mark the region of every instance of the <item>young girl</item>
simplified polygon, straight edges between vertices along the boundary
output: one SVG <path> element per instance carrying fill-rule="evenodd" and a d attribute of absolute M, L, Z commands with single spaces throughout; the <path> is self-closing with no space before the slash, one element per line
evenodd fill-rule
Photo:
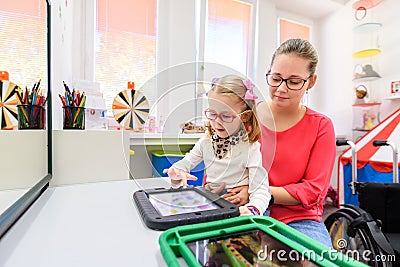
<path fill-rule="evenodd" d="M 207 126 L 208 130 L 206 135 L 198 141 L 190 152 L 180 161 L 174 164 L 166 171 L 171 179 L 171 185 L 175 188 L 182 186 L 187 186 L 187 180 L 196 180 L 197 178 L 189 174 L 190 170 L 203 160 L 207 171 L 207 181 L 206 188 L 216 192 L 219 188 L 231 189 L 239 186 L 248 185 L 249 203 L 240 207 L 241 214 L 263 214 L 267 208 L 271 197 L 269 190 L 268 177 L 266 170 L 262 166 L 259 139 L 261 134 L 261 130 L 255 115 L 255 99 L 257 99 L 252 89 L 254 85 L 249 81 L 235 75 L 228 75 L 216 80 L 208 94 L 209 108 L 205 110 L 205 115 L 209 121 Z"/>

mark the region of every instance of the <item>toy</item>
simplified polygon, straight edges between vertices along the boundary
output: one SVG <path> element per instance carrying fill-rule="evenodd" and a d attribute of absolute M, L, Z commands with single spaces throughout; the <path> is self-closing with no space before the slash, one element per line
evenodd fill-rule
<path fill-rule="evenodd" d="M 188 122 L 181 125 L 182 133 L 204 133 L 206 129 L 206 127 L 205 126 L 201 126 L 195 125 L 195 124 L 191 122 Z"/>
<path fill-rule="evenodd" d="M 376 118 L 376 115 L 371 113 L 365 113 L 363 114 L 364 126 L 364 130 L 370 130 L 375 126 L 374 122 Z"/>

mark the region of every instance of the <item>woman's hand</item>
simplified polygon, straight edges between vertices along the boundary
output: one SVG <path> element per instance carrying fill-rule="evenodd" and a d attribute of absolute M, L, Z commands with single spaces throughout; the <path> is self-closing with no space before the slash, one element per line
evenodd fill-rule
<path fill-rule="evenodd" d="M 218 194 L 219 194 L 225 189 L 226 183 L 224 182 L 223 181 L 219 187 L 215 189 L 211 189 L 210 185 L 209 184 L 205 184 L 204 187 L 205 188 L 213 193 Z"/>
<path fill-rule="evenodd" d="M 249 186 L 247 185 L 243 185 L 245 186 L 239 186 L 228 190 L 228 193 L 222 196 L 223 198 L 238 206 L 243 206 L 243 205 L 248 203 L 249 201 L 249 197 L 248 190 Z"/>
<path fill-rule="evenodd" d="M 175 187 L 179 186 L 182 181 L 182 187 L 186 188 L 188 184 L 187 183 L 188 180 L 193 180 L 193 181 L 197 180 L 197 177 L 192 175 L 189 173 L 185 171 L 172 167 L 168 168 L 170 169 L 165 169 L 163 172 L 163 173 L 167 173 L 170 178 L 171 183 L 174 188 L 175 185 Z"/>

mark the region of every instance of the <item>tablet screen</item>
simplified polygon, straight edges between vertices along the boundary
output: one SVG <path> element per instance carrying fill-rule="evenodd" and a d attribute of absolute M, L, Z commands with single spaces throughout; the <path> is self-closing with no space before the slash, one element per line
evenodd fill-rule
<path fill-rule="evenodd" d="M 218 209 L 219 207 L 218 205 L 212 202 L 204 196 L 197 192 L 192 190 L 186 190 L 188 191 L 166 192 L 153 194 L 149 194 L 149 199 L 152 204 L 157 211 L 163 216 L 168 216 L 187 213 L 202 211 Z"/>
<path fill-rule="evenodd" d="M 307 259 L 307 254 L 314 253 L 310 250 L 303 254 L 289 247 L 283 243 L 259 230 L 250 231 L 191 242 L 187 243 L 187 245 L 201 265 L 210 267 L 215 266 L 319 266 Z"/>

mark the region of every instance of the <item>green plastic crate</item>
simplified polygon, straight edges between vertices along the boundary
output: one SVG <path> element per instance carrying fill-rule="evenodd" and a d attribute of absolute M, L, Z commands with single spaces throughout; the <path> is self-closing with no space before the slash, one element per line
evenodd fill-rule
<path fill-rule="evenodd" d="M 266 216 L 241 216 L 239 217 L 204 223 L 181 226 L 169 229 L 162 234 L 159 238 L 159 243 L 162 255 L 168 266 L 173 267 L 181 266 L 178 258 L 182 257 L 189 266 L 202 266 L 199 261 L 206 260 L 204 252 L 208 252 L 207 261 L 219 253 L 219 264 L 225 259 L 224 263 L 230 266 L 248 266 L 254 264 L 248 261 L 264 260 L 264 262 L 256 262 L 268 266 L 277 266 L 281 265 L 294 266 L 309 266 L 313 264 L 320 266 L 334 266 L 363 267 L 367 265 L 355 260 L 316 241 L 281 222 Z M 276 256 L 282 251 L 287 250 L 286 257 L 298 257 L 305 262 L 297 262 L 285 264 L 285 262 L 277 262 L 273 263 L 273 249 Z M 243 242 L 241 239 L 246 240 L 242 245 L 239 253 L 233 242 Z M 264 240 L 263 245 L 254 241 L 253 236 L 260 237 Z M 284 256 L 281 252 L 280 257 L 281 261 Z M 247 244 L 249 249 L 246 250 L 245 243 Z M 231 235 L 241 236 L 239 238 Z"/>

